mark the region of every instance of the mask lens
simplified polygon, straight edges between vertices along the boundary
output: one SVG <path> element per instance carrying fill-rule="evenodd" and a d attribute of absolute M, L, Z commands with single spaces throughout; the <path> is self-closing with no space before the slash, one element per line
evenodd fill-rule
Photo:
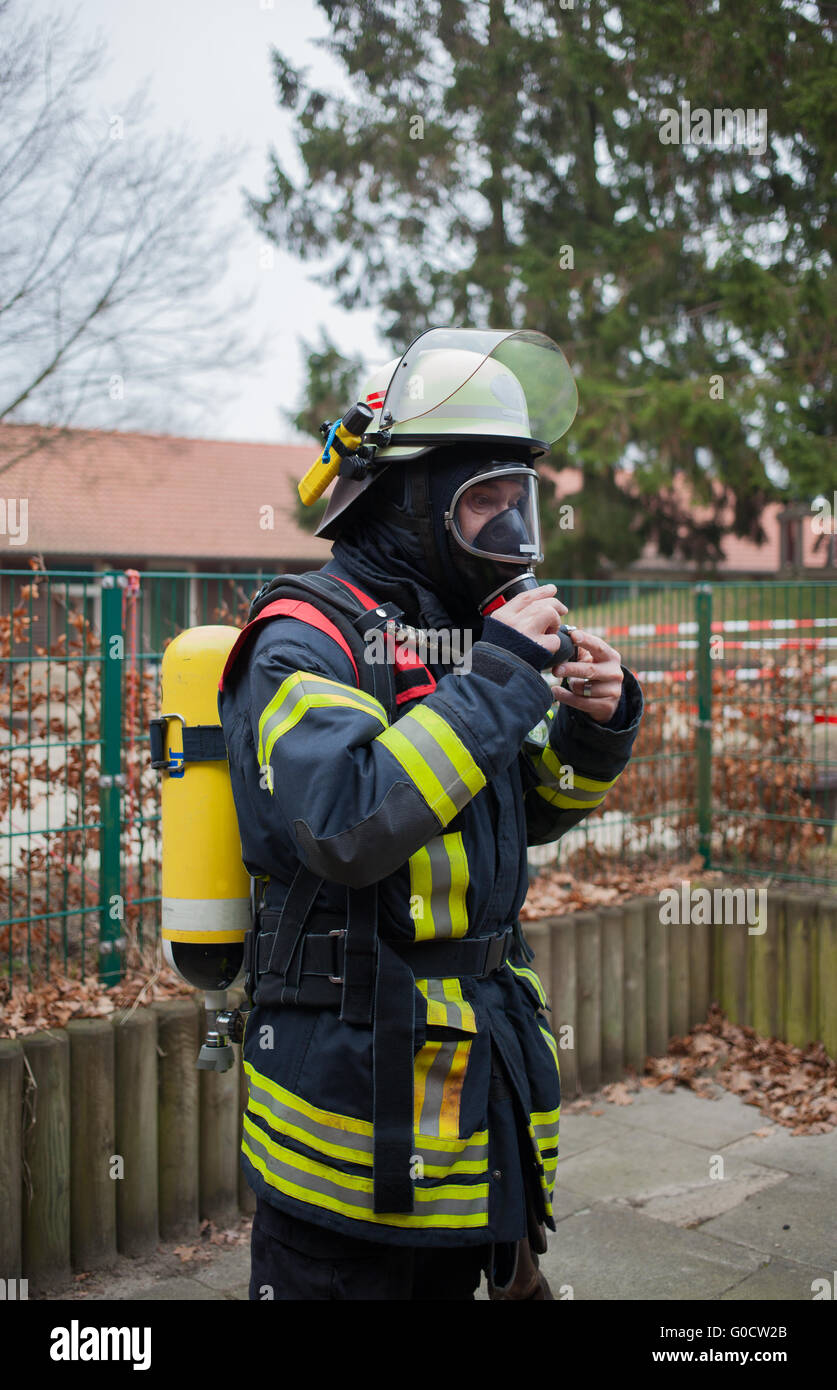
<path fill-rule="evenodd" d="M 531 565 L 541 560 L 537 489 L 537 478 L 528 472 L 508 470 L 487 473 L 470 482 L 455 501 L 452 512 L 452 532 L 458 544 L 469 553 L 500 561 Z"/>

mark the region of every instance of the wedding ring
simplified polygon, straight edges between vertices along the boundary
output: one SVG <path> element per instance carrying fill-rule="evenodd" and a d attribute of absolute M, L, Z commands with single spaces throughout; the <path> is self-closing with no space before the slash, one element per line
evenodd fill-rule
<path fill-rule="evenodd" d="M 591 681 L 588 677 L 584 682 L 582 689 L 582 695 L 589 698 L 592 694 L 592 685 Z"/>

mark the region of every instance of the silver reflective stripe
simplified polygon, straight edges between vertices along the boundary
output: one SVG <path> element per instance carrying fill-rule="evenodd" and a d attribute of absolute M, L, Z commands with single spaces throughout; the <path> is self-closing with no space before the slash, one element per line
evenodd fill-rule
<path fill-rule="evenodd" d="M 431 770 L 458 811 L 462 810 L 472 799 L 473 793 L 461 776 L 459 771 L 433 735 L 416 719 L 410 714 L 405 714 L 398 722 L 396 727 L 409 741 L 419 756 Z M 480 769 L 474 768 L 478 776 Z"/>
<path fill-rule="evenodd" d="M 277 1144 L 264 1134 L 245 1116 L 243 1150 L 248 1157 L 259 1159 L 267 1175 L 280 1190 L 297 1189 L 289 1194 L 305 1199 L 305 1193 L 321 1199 L 317 1204 L 353 1214 L 374 1216 L 373 1179 L 352 1176 L 305 1158 Z M 447 1184 L 437 1188 L 423 1187 L 415 1186 L 416 1216 L 425 1216 L 428 1221 L 439 1215 L 462 1216 L 471 1215 L 478 1216 L 487 1212 L 488 1184 Z"/>
<path fill-rule="evenodd" d="M 445 1097 L 445 1086 L 453 1064 L 458 1044 L 457 1041 L 443 1041 L 426 1074 L 425 1087 L 420 1118 L 418 1126 L 420 1131 L 432 1135 L 440 1135 L 442 1107 Z"/>
<path fill-rule="evenodd" d="M 446 1018 L 446 1026 L 457 1028 L 463 1031 L 471 1031 L 464 1024 L 463 1008 L 458 1002 L 447 998 L 444 992 L 444 981 L 439 978 L 429 978 L 426 984 L 426 998 L 444 1007 Z"/>
<path fill-rule="evenodd" d="M 480 403 L 478 411 L 480 417 L 517 421 L 525 423 L 528 430 L 528 421 L 521 410 L 512 407 L 494 406 L 488 404 Z M 465 419 L 473 419 L 475 407 L 471 405 L 448 405 L 435 406 L 432 411 L 426 412 L 434 417 Z"/>
<path fill-rule="evenodd" d="M 278 1133 L 283 1133 L 282 1127 L 293 1127 L 296 1140 L 324 1152 L 323 1146 L 329 1145 L 328 1157 L 368 1167 L 372 1167 L 373 1139 L 371 1134 L 365 1134 L 319 1121 L 284 1102 L 259 1085 L 252 1069 L 248 1065 L 249 1089 L 249 1105 L 260 1105 L 266 1113 L 258 1115 Z M 456 1149 L 431 1149 L 417 1144 L 415 1151 L 422 1159 L 426 1168 L 454 1168 L 459 1164 L 482 1171 L 487 1167 L 488 1143 L 469 1143 Z M 336 1148 L 342 1152 L 335 1155 L 329 1151 Z"/>
<path fill-rule="evenodd" d="M 450 911 L 450 894 L 452 883 L 451 861 L 444 840 L 440 835 L 429 840 L 425 846 L 430 860 L 431 872 L 431 895 L 430 908 L 434 929 L 434 937 L 450 937 L 455 933 Z"/>
<path fill-rule="evenodd" d="M 169 897 L 162 897 L 162 931 L 186 931 L 198 933 L 227 933 L 246 932 L 250 926 L 250 897 L 235 898 L 190 899 Z"/>

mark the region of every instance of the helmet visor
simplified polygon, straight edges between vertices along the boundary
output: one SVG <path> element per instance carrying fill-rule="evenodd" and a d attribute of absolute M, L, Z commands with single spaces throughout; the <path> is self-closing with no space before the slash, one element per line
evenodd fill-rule
<path fill-rule="evenodd" d="M 488 470 L 470 479 L 454 493 L 449 512 L 451 533 L 459 546 L 470 554 L 500 562 L 531 566 L 542 561 L 538 505 L 537 474 L 531 469 L 514 465 Z"/>
<path fill-rule="evenodd" d="M 419 336 L 408 348 L 394 372 L 383 403 L 381 425 L 394 430 L 410 425 L 410 433 L 421 433 L 423 428 L 490 435 L 513 433 L 551 445 L 569 429 L 577 410 L 578 398 L 574 375 L 558 343 L 537 331 L 501 331 L 461 329 L 432 329 Z"/>

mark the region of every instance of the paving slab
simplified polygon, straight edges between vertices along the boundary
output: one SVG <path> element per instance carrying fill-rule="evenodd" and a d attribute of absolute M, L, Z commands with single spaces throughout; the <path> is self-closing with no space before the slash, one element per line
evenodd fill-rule
<path fill-rule="evenodd" d="M 606 1115 L 594 1116 L 587 1112 L 568 1115 L 561 1114 L 559 1133 L 559 1151 L 562 1157 L 570 1157 L 602 1144 L 617 1144 L 621 1139 L 623 1131 L 619 1126 L 611 1123 Z"/>
<path fill-rule="evenodd" d="M 774 1189 L 754 1195 L 735 1209 L 706 1222 L 701 1228 L 702 1232 L 764 1253 L 808 1265 L 820 1265 L 820 1276 L 828 1278 L 837 1266 L 837 1182 L 793 1174 Z"/>
<path fill-rule="evenodd" d="M 132 1300 L 143 1301 L 227 1301 L 224 1294 L 199 1282 L 193 1277 L 184 1275 L 158 1281 L 127 1296 Z M 124 1295 L 114 1294 L 114 1299 L 121 1301 Z"/>
<path fill-rule="evenodd" d="M 794 1135 L 786 1126 L 774 1125 L 766 1136 L 740 1139 L 726 1150 L 766 1166 L 774 1166 L 788 1172 L 807 1177 L 837 1181 L 837 1128 L 826 1134 L 812 1134 Z"/>
<path fill-rule="evenodd" d="M 569 1158 L 558 1158 L 557 1182 L 571 1191 L 597 1200 L 618 1198 L 646 1200 L 656 1196 L 677 1195 L 691 1189 L 702 1189 L 711 1181 L 734 1179 L 741 1182 L 770 1176 L 771 1170 L 725 1152 L 721 1156 L 724 1161 L 724 1179 L 713 1179 L 713 1167 L 719 1155 L 712 1149 L 681 1141 L 659 1133 L 624 1127 L 621 1131 L 619 1143 L 597 1146 Z"/>
<path fill-rule="evenodd" d="M 777 1170 L 762 1169 L 754 1165 L 746 1165 L 735 1178 L 708 1179 L 699 1185 L 681 1184 L 670 1190 L 663 1190 L 649 1197 L 628 1200 L 628 1204 L 642 1210 L 643 1214 L 688 1229 L 697 1228 L 705 1222 L 734 1208 L 758 1192 L 786 1181 L 789 1175 Z"/>
<path fill-rule="evenodd" d="M 192 1277 L 201 1284 L 229 1295 L 231 1289 L 242 1286 L 249 1291 L 251 1253 L 249 1242 L 228 1251 L 222 1250 L 212 1261 L 194 1271 Z"/>
<path fill-rule="evenodd" d="M 823 1277 L 822 1271 L 810 1265 L 799 1264 L 778 1258 L 771 1258 L 769 1262 L 720 1295 L 719 1301 L 813 1301 L 813 1280 Z"/>
<path fill-rule="evenodd" d="M 614 1204 L 597 1203 L 588 1214 L 576 1214 L 561 1223 L 558 1232 L 549 1233 L 547 1253 L 539 1258 L 556 1300 L 562 1286 L 571 1286 L 575 1300 L 694 1300 L 713 1299 L 767 1262 L 763 1253 L 705 1234 L 706 1227 L 691 1232 L 650 1218 L 635 1210 Z"/>
<path fill-rule="evenodd" d="M 591 1206 L 590 1198 L 584 1194 L 571 1191 L 558 1182 L 553 1193 L 553 1213 L 556 1223 L 580 1211 L 589 1211 Z"/>
<path fill-rule="evenodd" d="M 605 1101 L 607 1121 L 622 1128 L 637 1128 L 648 1133 L 657 1133 L 710 1148 L 722 1147 L 751 1133 L 771 1122 L 755 1107 L 745 1104 L 739 1097 L 716 1086 L 714 1099 L 705 1099 L 684 1086 L 668 1093 L 650 1088 L 635 1092 L 632 1105 L 620 1106 Z M 565 1122 L 570 1126 L 576 1117 L 570 1114 Z M 562 1115 L 561 1128 L 563 1138 L 564 1119 Z"/>

